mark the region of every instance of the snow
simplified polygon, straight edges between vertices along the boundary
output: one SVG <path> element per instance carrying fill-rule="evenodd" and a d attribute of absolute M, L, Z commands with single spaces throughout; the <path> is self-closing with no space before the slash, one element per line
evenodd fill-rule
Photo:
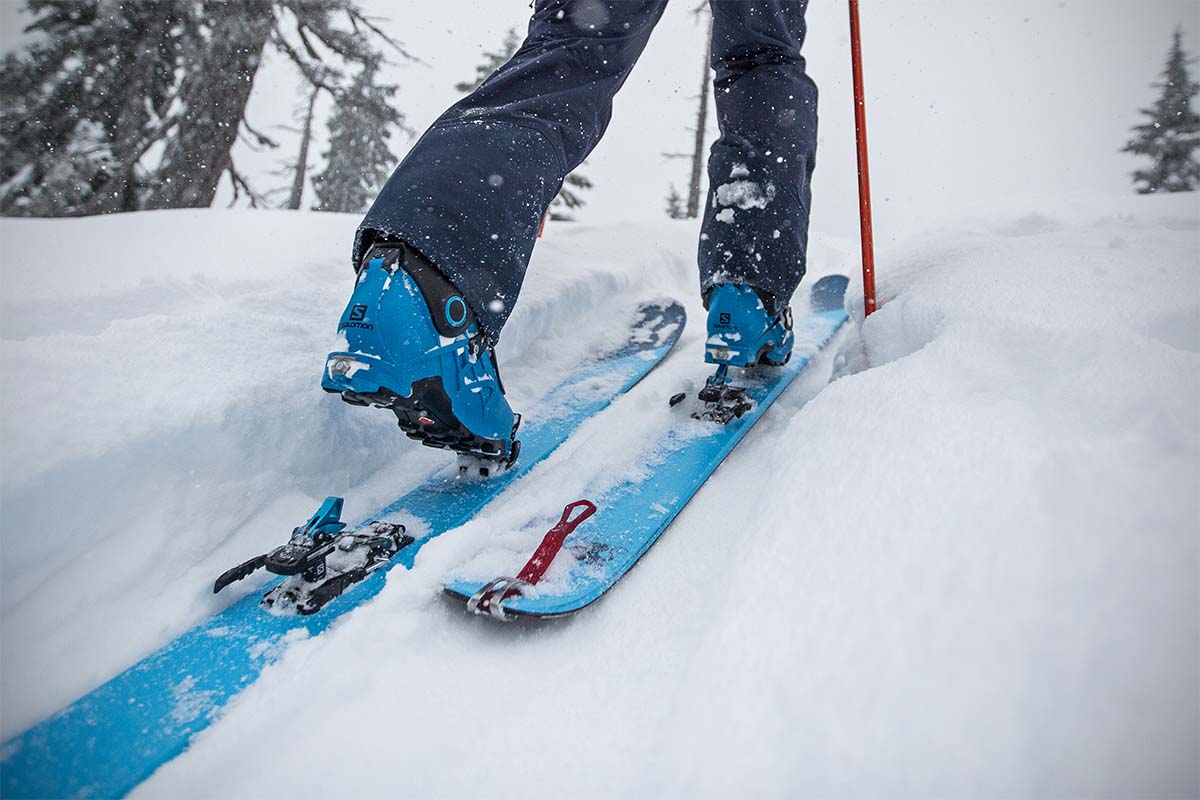
<path fill-rule="evenodd" d="M 736 207 L 744 210 L 765 208 L 773 201 L 776 191 L 774 184 L 768 182 L 765 189 L 757 182 L 746 180 L 734 180 L 718 186 L 715 191 L 715 201 L 719 206 Z M 735 167 L 734 174 L 739 172 Z"/>
<path fill-rule="evenodd" d="M 703 383 L 704 314 L 696 296 L 693 224 L 551 226 L 538 246 L 527 285 L 500 345 L 505 384 L 520 411 L 607 335 L 605 322 L 643 299 L 677 296 L 691 317 L 674 356 L 473 522 L 428 544 L 411 572 L 393 570 L 381 595 L 317 638 L 291 640 L 283 656 L 178 757 L 136 790 L 135 797 L 280 796 L 466 796 L 486 787 L 518 787 L 522 796 L 1188 796 L 1197 793 L 1197 533 L 1200 529 L 1200 208 L 1194 195 L 1029 202 L 980 218 L 945 221 L 877 254 L 881 310 L 854 323 L 775 406 L 638 567 L 601 602 L 564 623 L 502 627 L 467 615 L 439 593 L 442 580 L 487 549 L 510 562 L 472 565 L 492 577 L 519 564 L 566 504 L 652 465 L 637 462 L 672 393 Z M 282 541 L 329 493 L 347 496 L 347 517 L 360 518 L 446 461 L 446 455 L 409 445 L 385 413 L 348 407 L 319 390 L 318 379 L 352 281 L 347 259 L 355 218 L 307 213 L 174 211 L 81 220 L 1 221 L 0 361 L 3 371 L 0 583 L 3 738 L 21 731 L 255 586 L 211 594 L 211 580 L 225 568 Z M 810 276 L 855 272 L 854 244 L 813 234 Z M 177 685 L 181 720 L 198 705 L 184 674 Z M 848 304 L 862 308 L 856 275 Z"/>

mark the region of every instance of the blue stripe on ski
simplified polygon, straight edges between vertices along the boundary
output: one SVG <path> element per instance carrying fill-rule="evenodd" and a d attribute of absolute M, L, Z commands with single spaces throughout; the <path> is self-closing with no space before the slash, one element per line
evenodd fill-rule
<path fill-rule="evenodd" d="M 271 615 L 259 607 L 260 592 L 250 594 L 36 726 L 4 744 L 0 752 L 0 795 L 6 798 L 55 797 L 112 797 L 126 794 L 163 764 L 183 751 L 191 738 L 217 718 L 223 706 L 257 678 L 262 670 L 279 659 L 291 641 L 318 635 L 340 617 L 382 590 L 386 568 L 378 570 L 309 617 Z M 411 568 L 420 546 L 441 533 L 466 523 L 496 496 L 553 452 L 580 425 L 642 379 L 669 351 L 683 330 L 685 315 L 682 306 L 674 303 L 664 306 L 646 305 L 630 341 L 594 363 L 580 367 L 536 405 L 530 424 L 521 431 L 522 453 L 512 470 L 486 481 L 461 481 L 450 467 L 367 519 L 399 518 L 419 540 L 400 551 L 389 564 Z"/>
<path fill-rule="evenodd" d="M 834 305 L 834 309 L 813 311 L 796 329 L 797 348 L 787 366 L 752 379 L 744 386 L 756 403 L 750 411 L 724 425 L 687 419 L 667 432 L 660 447 L 649 458 L 647 477 L 623 482 L 593 500 L 599 511 L 572 533 L 563 546 L 575 559 L 569 574 L 546 587 L 528 590 L 528 596 L 516 596 L 502 602 L 505 613 L 544 617 L 573 613 L 597 600 L 623 576 L 659 538 L 696 493 L 750 429 L 848 319 L 841 305 L 845 285 L 843 277 L 834 304 L 829 297 L 814 297 L 814 305 Z M 486 584 L 476 581 L 457 580 L 446 583 L 446 592 L 469 599 Z"/>

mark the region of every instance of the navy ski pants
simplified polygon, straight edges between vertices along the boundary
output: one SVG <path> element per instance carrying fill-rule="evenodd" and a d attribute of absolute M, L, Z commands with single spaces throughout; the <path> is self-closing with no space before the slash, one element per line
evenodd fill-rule
<path fill-rule="evenodd" d="M 491 338 L 496 340 L 517 299 L 542 217 L 569 172 L 582 163 L 602 137 L 611 117 L 613 97 L 628 77 L 664 9 L 667 0 L 538 0 L 524 43 L 512 58 L 475 90 L 444 113 L 420 139 L 387 182 L 360 227 L 354 246 L 355 265 L 370 242 L 383 235 L 401 238 L 427 256 L 463 293 Z M 817 91 L 801 57 L 806 0 L 710 0 L 713 20 L 711 59 L 720 136 L 711 149 L 708 165 L 709 189 L 699 250 L 701 292 L 720 282 L 747 283 L 789 300 L 804 273 L 812 173 L 815 155 Z"/>

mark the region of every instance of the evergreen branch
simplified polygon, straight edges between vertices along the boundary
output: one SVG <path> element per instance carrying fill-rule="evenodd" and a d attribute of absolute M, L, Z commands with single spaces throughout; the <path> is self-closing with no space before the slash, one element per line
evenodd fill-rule
<path fill-rule="evenodd" d="M 181 122 L 183 117 L 182 113 L 175 113 L 162 120 L 156 125 L 148 129 L 143 133 L 141 143 L 129 153 L 126 157 L 115 162 L 114 166 L 119 170 L 131 168 L 141 160 L 148 151 L 168 135 Z"/>
<path fill-rule="evenodd" d="M 277 24 L 272 30 L 272 43 L 291 60 L 306 81 L 315 88 L 323 89 L 336 93 L 337 87 L 329 84 L 329 79 L 339 77 L 340 73 L 336 70 L 325 66 L 315 67 L 307 60 L 289 43 Z"/>
<path fill-rule="evenodd" d="M 378 57 L 355 26 L 351 33 L 331 26 L 329 15 L 343 3 L 334 4 L 317 0 L 280 0 L 295 18 L 301 37 L 306 40 L 308 33 L 316 37 L 321 43 L 347 62 L 367 64 Z M 348 15 L 356 15 L 365 22 L 364 18 L 353 3 L 346 3 L 343 9 Z M 368 27 L 389 44 L 399 47 L 391 38 L 373 26 Z M 316 61 L 322 60 L 309 40 L 305 42 Z"/>

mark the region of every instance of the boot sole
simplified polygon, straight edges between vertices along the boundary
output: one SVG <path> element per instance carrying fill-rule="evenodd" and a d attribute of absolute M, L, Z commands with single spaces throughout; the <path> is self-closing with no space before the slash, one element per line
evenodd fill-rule
<path fill-rule="evenodd" d="M 485 459 L 507 466 L 513 462 L 520 447 L 514 436 L 521 420 L 518 414 L 513 430 L 513 439 L 508 442 L 478 436 L 465 427 L 454 414 L 440 376 L 433 376 L 413 381 L 411 396 L 403 396 L 385 387 L 373 392 L 365 393 L 325 388 L 327 392 L 338 394 L 348 404 L 365 407 L 370 406 L 389 409 L 395 414 L 399 426 L 407 436 L 429 447 L 451 450 L 462 455 Z"/>
<path fill-rule="evenodd" d="M 759 357 L 756 363 L 758 365 L 773 367 L 781 367 L 786 365 L 790 360 L 792 354 L 789 352 L 787 356 L 781 361 L 776 361 L 769 358 L 764 351 Z"/>

